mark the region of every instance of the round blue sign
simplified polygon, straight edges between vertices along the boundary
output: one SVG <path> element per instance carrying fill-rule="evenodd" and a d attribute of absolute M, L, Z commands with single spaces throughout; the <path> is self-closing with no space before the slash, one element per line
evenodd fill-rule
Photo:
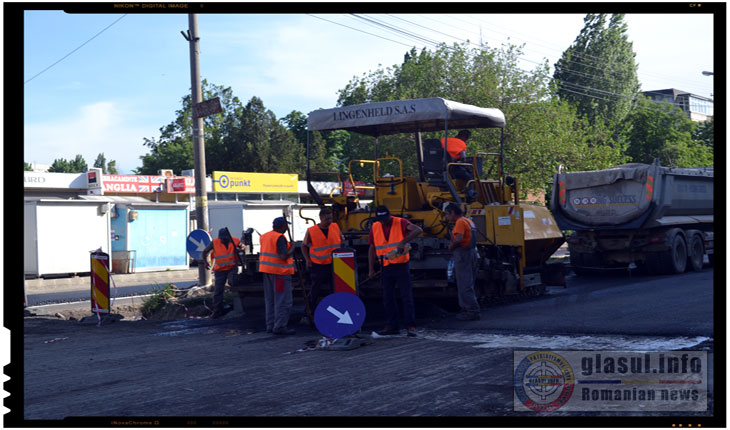
<path fill-rule="evenodd" d="M 323 299 L 317 307 L 314 314 L 315 324 L 320 333 L 327 337 L 336 338 L 341 338 L 354 333 L 358 331 L 364 322 L 366 313 L 364 304 L 357 295 L 344 292 L 340 292 L 329 295 Z"/>
<path fill-rule="evenodd" d="M 186 243 L 187 251 L 193 259 L 198 260 L 202 260 L 202 253 L 205 248 L 213 241 L 207 231 L 200 229 L 198 229 L 193 231 L 188 235 Z"/>

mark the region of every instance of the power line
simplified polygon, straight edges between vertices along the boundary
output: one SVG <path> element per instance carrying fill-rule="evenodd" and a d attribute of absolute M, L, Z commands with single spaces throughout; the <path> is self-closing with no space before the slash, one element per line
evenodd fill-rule
<path fill-rule="evenodd" d="M 43 73 L 62 61 L 77 51 L 82 47 L 101 34 L 118 22 L 122 19 L 128 15 L 126 13 L 119 18 L 103 29 L 95 35 L 70 52 L 60 59 L 44 69 L 29 79 L 24 82 L 24 85 L 31 81 Z"/>
<path fill-rule="evenodd" d="M 686 79 L 669 75 L 652 72 L 640 71 L 637 70 L 637 73 L 649 78 L 666 82 L 676 86 L 677 82 L 686 84 L 697 85 L 697 83 Z M 573 61 L 577 64 L 593 68 L 602 71 L 603 69 L 590 63 L 596 60 L 601 60 L 601 58 L 586 53 L 578 52 L 573 52 L 573 56 L 584 61 Z M 483 19 L 475 17 L 471 17 L 474 21 L 469 22 L 464 20 L 447 15 L 444 16 L 469 24 L 481 26 L 481 22 L 487 25 L 499 28 L 504 28 Z M 514 38 L 538 46 L 542 46 L 554 52 L 564 52 L 564 49 L 551 48 L 551 47 L 537 42 L 525 36 L 525 38 Z M 487 31 L 491 31 L 512 38 L 510 34 L 504 33 L 487 28 Z M 711 92 L 711 90 L 703 86 L 702 88 L 704 91 Z M 556 47 L 559 45 L 551 44 Z M 535 51 L 541 54 L 541 52 Z"/>
<path fill-rule="evenodd" d="M 333 21 L 328 20 L 312 14 L 306 14 L 309 16 L 334 24 L 345 27 L 349 29 L 364 33 L 373 36 L 409 47 L 413 47 L 409 44 L 407 44 L 397 41 L 381 36 L 362 30 L 352 27 Z"/>
<path fill-rule="evenodd" d="M 563 85 L 563 89 L 568 92 L 598 99 L 609 101 L 609 99 L 602 97 L 598 97 L 585 92 L 576 91 L 576 89 L 597 93 L 616 98 L 627 98 L 635 102 L 638 101 L 636 97 L 629 96 L 561 80 L 550 77 L 546 77 L 555 82 Z M 429 45 L 437 46 L 442 43 L 408 30 L 377 20 L 352 14 L 353 15 L 371 25 L 378 26 L 396 34 L 400 37 L 407 37 Z M 566 72 L 580 76 L 586 77 L 597 83 L 606 81 L 602 77 L 568 69 L 562 69 Z M 398 18 L 402 21 L 410 23 L 422 28 L 459 40 L 463 40 L 452 35 L 444 33 Z M 659 106 L 674 105 L 672 103 L 661 102 L 649 99 L 645 101 Z M 516 69 L 530 75 L 535 75 L 535 73 L 518 68 Z M 541 65 L 541 63 L 537 63 L 520 56 L 523 61 Z M 643 106 L 636 106 L 645 109 L 659 110 Z M 481 46 L 468 41 L 464 42 L 476 46 Z M 564 88 L 568 86 L 573 89 Z M 344 26 L 353 29 L 352 27 Z"/>

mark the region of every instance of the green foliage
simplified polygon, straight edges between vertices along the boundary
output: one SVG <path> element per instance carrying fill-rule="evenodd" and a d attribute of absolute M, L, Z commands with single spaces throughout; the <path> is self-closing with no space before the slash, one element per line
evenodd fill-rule
<path fill-rule="evenodd" d="M 693 135 L 693 139 L 698 145 L 702 145 L 711 149 L 715 148 L 714 147 L 714 116 L 709 121 L 703 122 L 698 124 Z"/>
<path fill-rule="evenodd" d="M 555 77 L 559 98 L 577 104 L 579 115 L 586 115 L 591 122 L 602 121 L 606 124 L 618 125 L 630 113 L 634 97 L 639 93 L 640 87 L 632 44 L 627 38 L 627 28 L 623 14 L 612 14 L 609 20 L 607 14 L 587 14 L 584 20 L 585 25 L 572 45 L 565 51 L 560 59 L 555 65 Z"/>
<path fill-rule="evenodd" d="M 262 100 L 254 96 L 244 107 L 229 87 L 211 85 L 204 80 L 202 84 L 204 100 L 219 97 L 224 111 L 204 118 L 206 173 L 214 171 L 238 171 L 296 173 L 303 174 L 306 161 L 305 156 L 305 145 L 296 139 L 293 133 L 278 121 L 273 113 L 265 107 Z M 192 111 L 191 96 L 187 95 L 182 100 L 182 108 L 176 112 L 177 117 L 174 121 L 161 129 L 159 139 L 146 139 L 144 144 L 150 148 L 150 153 L 141 157 L 143 165 L 135 171 L 139 174 L 155 174 L 158 169 L 171 169 L 176 172 L 194 168 L 194 155 L 192 129 Z"/>
<path fill-rule="evenodd" d="M 442 45 L 435 51 L 423 50 L 419 53 L 414 49 L 405 54 L 403 64 L 380 69 L 352 80 L 339 94 L 338 104 L 344 105 L 412 98 L 438 97 L 478 106 L 499 108 L 506 116 L 505 143 L 505 173 L 518 177 L 524 190 L 541 191 L 560 163 L 581 170 L 607 167 L 625 161 L 621 154 L 622 146 L 612 140 L 611 134 L 605 125 L 594 125 L 578 116 L 575 109 L 566 102 L 552 99 L 552 88 L 547 64 L 543 64 L 530 71 L 521 70 L 517 64 L 523 48 L 512 45 L 496 49 L 487 47 L 471 48 L 468 43 L 451 46 Z M 383 136 L 378 139 L 379 157 L 388 154 L 403 159 L 405 175 L 418 176 L 414 136 L 410 135 Z M 500 132 L 495 129 L 472 130 L 473 134 L 468 143 L 467 156 L 478 152 L 499 152 Z M 352 133 L 344 148 L 343 159 L 373 159 L 373 139 Z M 424 133 L 424 139 L 441 137 L 439 133 Z"/>
<path fill-rule="evenodd" d="M 318 172 L 333 171 L 336 162 L 328 156 L 328 150 L 326 141 L 318 131 L 311 134 L 310 149 L 310 167 L 313 172 Z M 297 111 L 293 111 L 289 114 L 280 120 L 292 134 L 297 141 L 300 147 L 306 150 L 307 140 L 307 117 L 301 112 Z"/>
<path fill-rule="evenodd" d="M 698 137 L 703 136 L 707 139 L 708 130 L 712 125 L 703 125 L 702 133 L 697 133 L 698 124 L 690 120 L 685 112 L 673 106 L 662 106 L 652 103 L 645 99 L 641 99 L 627 120 L 630 128 L 626 134 L 628 142 L 627 154 L 633 162 L 651 164 L 655 158 L 659 158 L 661 165 L 675 167 L 699 167 L 712 166 L 714 162 L 713 150 L 711 144 L 707 145 L 705 140 L 693 140 Z"/>
<path fill-rule="evenodd" d="M 32 171 L 32 165 L 30 163 L 24 162 L 24 171 Z"/>
<path fill-rule="evenodd" d="M 104 153 L 100 153 L 97 157 L 94 163 L 93 167 L 97 168 L 101 168 L 103 173 L 108 174 L 118 174 L 116 167 L 116 160 L 111 160 L 107 163 Z"/>
<path fill-rule="evenodd" d="M 85 172 L 88 168 L 87 164 L 80 154 L 75 157 L 75 160 L 68 161 L 62 158 L 58 159 L 55 159 L 48 171 L 50 172 L 63 173 L 81 173 Z"/>
<path fill-rule="evenodd" d="M 141 313 L 146 317 L 150 317 L 155 312 L 164 306 L 168 299 L 174 297 L 175 293 L 175 287 L 171 284 L 167 283 L 162 289 L 154 288 L 152 292 L 143 302 L 140 308 Z"/>

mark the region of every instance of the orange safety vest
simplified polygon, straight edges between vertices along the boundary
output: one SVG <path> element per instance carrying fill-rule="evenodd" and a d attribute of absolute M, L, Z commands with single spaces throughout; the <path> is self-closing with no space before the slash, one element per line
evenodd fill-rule
<path fill-rule="evenodd" d="M 318 225 L 308 228 L 309 235 L 311 239 L 311 245 L 310 256 L 312 263 L 324 265 L 332 263 L 332 251 L 341 246 L 341 233 L 337 223 L 331 223 L 328 229 L 328 235 L 326 238 Z"/>
<path fill-rule="evenodd" d="M 218 238 L 212 240 L 214 246 L 213 251 L 214 271 L 225 271 L 233 269 L 236 264 L 236 249 L 241 241 L 236 238 L 232 238 L 232 242 L 228 242 L 228 246 L 224 246 L 222 240 Z"/>
<path fill-rule="evenodd" d="M 458 138 L 449 137 L 447 141 L 446 149 L 452 159 L 459 159 L 459 154 L 467 149 L 466 142 Z M 445 144 L 444 138 L 442 138 L 441 141 L 442 148 L 444 148 Z"/>
<path fill-rule="evenodd" d="M 295 270 L 294 266 L 293 257 L 282 260 L 279 256 L 277 249 L 277 242 L 279 238 L 285 234 L 273 230 L 261 236 L 260 240 L 259 267 L 259 272 L 280 275 L 289 275 L 294 274 Z M 287 240 L 287 246 L 290 244 Z"/>
<path fill-rule="evenodd" d="M 397 217 L 392 217 L 392 221 L 389 238 L 386 240 L 382 223 L 378 222 L 373 223 L 372 227 L 374 246 L 375 244 L 376 253 L 379 257 L 384 256 L 398 247 L 396 245 L 404 239 L 401 223 L 401 218 Z M 384 266 L 387 266 L 391 264 L 402 264 L 409 261 L 409 252 L 404 255 L 388 260 L 390 259 L 385 258 L 382 259 Z"/>

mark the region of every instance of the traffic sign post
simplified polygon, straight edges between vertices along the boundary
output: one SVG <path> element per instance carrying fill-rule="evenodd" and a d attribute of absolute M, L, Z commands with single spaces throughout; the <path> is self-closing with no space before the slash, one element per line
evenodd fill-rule
<path fill-rule="evenodd" d="M 203 254 L 203 250 L 213 241 L 207 231 L 199 229 L 194 230 L 188 235 L 186 243 L 187 251 L 192 258 L 197 261 L 202 260 Z"/>
<path fill-rule="evenodd" d="M 345 292 L 340 292 L 331 294 L 326 297 L 320 302 L 315 311 L 314 318 L 315 324 L 320 333 L 327 337 L 339 339 L 357 332 L 361 327 L 364 322 L 366 314 L 365 307 L 363 303 L 357 295 Z"/>

